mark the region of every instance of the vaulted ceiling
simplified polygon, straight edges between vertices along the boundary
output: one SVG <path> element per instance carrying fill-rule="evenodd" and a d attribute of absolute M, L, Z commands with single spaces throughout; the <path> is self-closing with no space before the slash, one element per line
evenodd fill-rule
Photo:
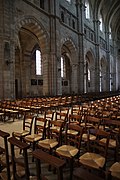
<path fill-rule="evenodd" d="M 113 34 L 113 36 L 115 40 L 119 39 L 120 41 L 120 0 L 90 0 L 92 8 L 93 8 L 95 15 L 101 13 L 103 17 L 103 19 L 106 25 L 110 26 Z"/>

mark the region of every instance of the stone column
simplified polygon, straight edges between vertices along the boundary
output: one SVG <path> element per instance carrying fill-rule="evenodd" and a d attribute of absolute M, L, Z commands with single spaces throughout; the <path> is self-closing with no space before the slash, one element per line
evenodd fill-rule
<path fill-rule="evenodd" d="M 77 64 L 73 64 L 72 67 L 72 85 L 71 90 L 73 93 L 74 94 L 78 93 L 78 88 L 77 77 L 76 79 L 79 65 Z M 80 78 L 79 77 L 79 79 L 80 79 Z"/>
<path fill-rule="evenodd" d="M 49 79 L 50 87 L 50 94 L 53 95 L 60 95 L 62 94 L 62 90 L 61 73 L 60 66 L 61 62 L 60 60 L 61 56 L 60 35 L 60 28 L 59 30 L 60 25 L 58 17 L 59 17 L 59 1 L 51 0 L 50 3 L 50 55 L 49 64 L 51 68 L 50 70 L 49 68 L 49 77 L 51 77 L 51 79 Z"/>
<path fill-rule="evenodd" d="M 51 79 L 51 74 L 50 76 L 51 70 L 51 64 L 49 62 L 49 56 L 50 58 L 49 53 L 44 53 L 43 55 L 42 53 L 43 65 L 43 95 L 50 95 L 50 91 Z"/>
<path fill-rule="evenodd" d="M 59 51 L 59 54 L 57 58 L 57 95 L 62 95 L 62 84 L 61 71 L 61 55 Z"/>
<path fill-rule="evenodd" d="M 14 55 L 15 53 L 14 48 L 15 50 L 14 45 L 12 42 L 5 42 L 4 45 L 4 60 L 3 67 L 4 65 L 3 78 L 3 83 L 4 95 L 4 99 L 11 99 L 15 98 L 15 59 Z"/>
<path fill-rule="evenodd" d="M 114 46 L 113 55 L 114 66 L 113 69 L 114 67 L 113 72 L 114 70 L 113 75 L 113 91 L 119 90 L 118 89 L 118 78 L 116 77 L 120 77 L 118 75 L 118 71 L 117 67 L 119 67 L 117 60 L 117 58 L 120 59 L 120 56 L 117 51 L 116 42 L 117 41 L 113 40 L 113 48 Z"/>
<path fill-rule="evenodd" d="M 81 2 L 78 0 L 76 0 L 76 7 L 77 11 L 78 23 L 77 25 L 78 29 L 78 45 L 79 43 L 78 48 L 78 68 L 79 66 L 78 71 L 78 76 L 77 74 L 78 80 L 78 93 L 83 93 L 84 91 L 84 19 L 85 11 L 85 7 L 83 3 L 79 3 Z"/>
<path fill-rule="evenodd" d="M 100 52 L 99 46 L 99 42 L 100 44 L 99 39 L 99 29 L 100 21 L 98 20 L 94 20 L 94 29 L 96 33 L 95 34 L 96 43 L 95 44 L 95 51 L 96 55 L 95 64 L 95 74 L 94 78 L 95 76 L 95 81 L 94 81 L 96 85 L 95 88 L 95 92 L 99 92 L 100 90 L 100 69 L 99 71 L 100 65 L 100 58 L 99 60 L 100 56 L 99 50 Z"/>
<path fill-rule="evenodd" d="M 2 46 L 2 51 L 0 57 L 1 55 L 2 67 L 1 71 L 2 73 L 2 87 L 3 91 L 2 96 L 3 99 L 11 99 L 15 98 L 15 54 L 14 31 L 14 25 L 13 27 L 14 21 L 14 1 L 9 1 L 5 0 L 1 2 L 0 3 L 4 9 L 3 9 L 1 14 L 2 18 L 2 26 L 0 32 L 2 32 L 2 39 L 1 41 L 3 45 Z M 0 11 L 1 13 L 1 8 Z"/>
<path fill-rule="evenodd" d="M 110 73 L 110 62 L 111 64 L 110 57 L 110 51 L 109 38 L 109 33 L 110 35 L 109 31 L 105 33 L 106 37 L 106 43 L 107 41 L 106 46 L 106 54 L 107 64 L 106 77 L 106 87 L 107 85 L 106 90 L 109 91 L 110 91 L 110 85 L 111 87 L 110 82 L 111 84 L 110 77 L 111 79 L 110 75 L 111 71 Z"/>

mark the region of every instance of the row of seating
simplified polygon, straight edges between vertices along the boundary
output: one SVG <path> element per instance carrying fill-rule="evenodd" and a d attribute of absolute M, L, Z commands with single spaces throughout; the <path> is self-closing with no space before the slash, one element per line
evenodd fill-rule
<path fill-rule="evenodd" d="M 66 164 L 65 161 L 60 159 L 65 159 L 69 160 L 67 161 L 66 162 L 70 162 L 70 179 L 72 179 L 73 175 L 75 175 L 73 170 L 75 166 L 75 161 L 78 165 L 79 166 L 83 166 L 92 169 L 98 170 L 103 173 L 103 176 L 107 175 L 106 174 L 111 176 L 110 172 L 112 172 L 113 176 L 117 174 L 119 178 L 119 174 L 118 170 L 119 166 L 119 163 L 117 162 L 111 166 L 107 174 L 106 172 L 104 168 L 105 168 L 107 160 L 107 148 L 109 143 L 109 139 L 110 133 L 99 129 L 92 129 L 90 128 L 87 135 L 88 139 L 87 144 L 85 141 L 85 146 L 87 145 L 86 151 L 82 152 L 81 151 L 83 146 L 82 142 L 83 144 L 82 136 L 84 132 L 84 128 L 83 128 L 76 124 L 72 123 L 68 123 L 67 122 L 65 131 L 62 131 L 63 124 L 59 121 L 51 121 L 55 125 L 57 124 L 55 122 L 60 125 L 59 126 L 52 126 L 54 127 L 49 126 L 49 134 L 44 140 L 44 138 L 40 140 L 35 148 L 37 149 L 32 151 L 33 158 L 37 158 L 37 175 L 35 174 L 36 176 L 40 178 L 41 176 L 41 172 L 39 168 L 38 170 L 38 166 L 40 169 L 40 162 L 43 161 L 48 163 L 54 167 L 57 168 L 58 172 L 58 179 L 62 180 L 63 176 L 63 171 L 62 170 Z M 21 169 L 22 171 L 24 166 L 25 168 L 25 173 L 26 179 L 29 179 L 31 175 L 29 168 L 29 163 L 28 158 L 27 151 L 30 147 L 30 143 L 29 145 L 25 142 L 20 140 L 16 134 L 16 137 L 12 137 L 8 139 L 8 141 L 11 145 L 12 169 L 13 167 L 12 175 L 14 179 L 18 179 L 18 178 L 21 174 Z M 16 147 L 23 151 L 22 152 L 23 163 L 16 158 L 15 155 Z M 8 156 L 8 147 L 6 143 L 5 144 L 5 150 L 1 149 L 1 153 L 3 156 L 3 152 L 5 152 L 7 159 L 5 160 L 9 159 Z M 9 135 L 8 133 L 0 131 L 0 135 L 5 139 L 5 143 Z M 7 160 L 6 166 L 7 164 L 7 173 L 10 180 L 10 165 Z M 1 174 L 0 172 L 1 177 L 3 177 L 3 173 L 5 176 L 5 172 L 4 170 Z M 62 143 L 60 140 L 61 135 L 62 137 Z M 4 165 L 1 169 L 2 170 L 5 166 L 5 162 Z M 24 135 L 23 141 L 24 140 L 26 140 Z M 0 163 L 2 166 L 2 159 Z M 91 177 L 97 177 L 92 174 L 93 176 Z M 46 151 L 41 151 L 40 149 L 44 150 Z M 34 180 L 37 177 L 33 177 Z M 20 166 L 15 166 L 18 164 Z M 3 180 L 6 177 L 4 176 Z M 61 126 L 61 130 L 59 129 Z M 102 151 L 102 155 L 100 154 Z M 116 169 L 117 167 L 117 171 L 116 173 Z M 106 141 L 102 141 L 105 140 L 106 138 Z M 46 152 L 48 151 L 49 153 Z"/>
<path fill-rule="evenodd" d="M 77 155 L 81 153 L 80 151 L 84 149 L 82 148 L 85 147 L 84 151 L 84 153 L 87 148 L 88 150 L 89 141 L 88 141 L 90 138 L 90 141 L 95 141 L 97 137 L 92 134 L 91 135 L 86 131 L 86 127 L 89 130 L 94 128 L 96 131 L 96 129 L 103 133 L 103 130 L 99 129 L 99 125 L 100 119 L 90 116 L 86 116 L 86 126 L 85 126 L 84 122 L 81 126 L 80 121 L 76 121 L 76 119 L 73 120 L 73 116 L 71 120 L 70 119 L 65 123 L 63 119 L 53 120 L 48 120 L 45 118 L 30 116 L 26 116 L 25 120 L 24 118 L 24 123 L 25 123 L 27 122 L 27 126 L 28 128 L 28 121 L 32 120 L 31 121 L 31 123 L 29 123 L 31 130 L 31 125 L 33 122 L 33 118 L 35 121 L 34 132 L 35 133 L 31 134 L 31 131 L 26 131 L 25 128 L 25 124 L 24 125 L 23 127 L 24 131 L 22 133 L 18 132 L 13 132 L 13 136 L 19 138 L 21 142 L 22 141 L 32 144 L 32 151 L 34 151 L 36 147 L 36 143 L 38 148 L 48 151 L 48 152 L 53 155 L 54 153 L 63 157 L 67 157 L 70 161 L 71 168 L 70 172 L 72 173 L 73 171 L 73 166 L 72 160 L 73 162 L 73 158 L 77 153 Z M 101 143 L 105 145 L 106 143 L 106 139 L 104 138 L 102 133 L 102 139 Z M 70 145 L 72 142 L 72 146 L 67 146 L 69 140 L 70 140 Z M 77 144 L 77 148 L 76 149 L 75 143 L 75 139 Z M 81 118 L 78 114 L 77 117 Z M 81 135 L 80 137 L 80 133 L 81 131 Z M 81 143 L 82 141 L 82 145 L 81 147 Z M 80 147 L 78 147 L 78 143 L 79 145 Z M 71 173 L 70 177 L 72 177 Z M 111 135 L 110 133 L 107 134 Z M 116 145 L 115 148 L 117 147 Z"/>
<path fill-rule="evenodd" d="M 38 114 L 39 112 L 50 109 L 57 109 L 64 106 L 69 106 L 69 107 L 75 104 L 79 104 L 87 102 L 91 102 L 91 107 L 92 105 L 92 101 L 99 98 L 99 96 L 101 97 L 106 94 L 102 94 L 102 96 L 99 94 L 96 95 L 92 93 L 93 94 L 83 95 L 73 95 L 61 97 L 62 96 L 54 97 L 46 97 L 34 98 L 30 98 L 20 99 L 12 101 L 13 100 L 8 100 L 0 101 L 0 116 L 3 121 L 4 121 L 11 118 L 12 117 L 14 122 L 15 117 L 16 118 L 18 118 L 19 115 L 23 115 L 27 112 L 33 112 Z M 118 96 L 113 96 L 113 98 L 116 97 Z M 95 103 L 93 105 L 95 108 Z M 104 100 L 106 99 L 108 98 L 104 98 Z M 94 97 L 97 96 L 96 98 Z M 108 99 L 110 99 L 109 97 Z M 101 100 L 100 102 L 102 102 Z M 107 94 L 106 95 L 107 97 Z"/>
<path fill-rule="evenodd" d="M 60 109 L 50 109 L 53 111 L 49 111 L 48 109 L 37 114 L 36 113 L 24 114 L 23 125 L 23 133 L 17 132 L 13 132 L 13 137 L 14 141 L 20 142 L 27 144 L 27 149 L 30 149 L 32 144 L 32 152 L 36 151 L 37 155 L 36 156 L 37 158 L 39 153 L 34 149 L 40 149 L 44 150 L 47 154 L 51 155 L 50 158 L 55 157 L 55 162 L 60 158 L 68 160 L 66 162 L 70 162 L 70 178 L 72 178 L 74 174 L 73 170 L 77 161 L 78 166 L 91 167 L 91 164 L 93 169 L 99 169 L 106 177 L 110 175 L 119 177 L 119 172 L 111 172 L 118 168 L 119 170 L 119 162 L 117 162 L 119 155 L 119 146 L 120 142 L 119 138 L 120 130 L 120 123 L 119 118 L 116 119 L 111 116 L 109 116 L 105 113 L 103 113 L 106 108 L 107 103 L 108 105 L 109 99 L 105 100 L 97 101 L 88 103 L 84 103 L 81 105 L 72 105 L 72 107 L 60 107 Z M 105 166 L 108 159 L 108 155 L 111 150 L 114 152 L 115 158 L 114 157 L 115 164 L 107 171 L 101 167 L 101 161 Z M 119 107 L 119 98 L 109 98 L 115 102 L 110 105 L 112 110 L 113 105 L 116 103 Z M 100 150 L 104 150 L 105 155 L 104 160 L 100 157 Z M 92 111 L 96 108 L 97 109 L 95 115 Z M 98 107 L 102 107 L 101 105 L 106 104 L 100 110 Z M 28 125 L 30 130 L 26 130 L 26 126 L 28 129 Z M 45 157 L 44 157 L 43 161 L 47 161 Z M 33 123 L 34 125 L 33 132 L 32 131 Z M 33 156 L 32 159 L 34 161 L 35 156 Z M 39 156 L 39 160 L 43 157 Z M 90 159 L 91 155 L 94 158 Z M 99 164 L 95 165 L 96 161 Z M 97 102 L 97 106 L 95 106 L 96 102 Z M 25 125 L 27 121 L 27 126 Z M 92 154 L 89 153 L 92 151 Z M 66 164 L 64 161 L 63 164 Z M 70 144 L 68 143 L 70 140 Z M 11 150 L 13 149 L 11 146 Z"/>

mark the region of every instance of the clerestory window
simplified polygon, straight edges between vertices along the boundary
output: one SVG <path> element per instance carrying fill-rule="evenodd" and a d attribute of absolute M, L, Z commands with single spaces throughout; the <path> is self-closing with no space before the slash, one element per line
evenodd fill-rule
<path fill-rule="evenodd" d="M 85 11 L 85 15 L 86 19 L 90 19 L 90 9 L 89 2 L 87 0 L 85 3 L 85 9 L 86 7 Z"/>
<path fill-rule="evenodd" d="M 102 17 L 101 15 L 99 20 L 100 22 L 100 30 L 103 31 L 103 22 Z"/>

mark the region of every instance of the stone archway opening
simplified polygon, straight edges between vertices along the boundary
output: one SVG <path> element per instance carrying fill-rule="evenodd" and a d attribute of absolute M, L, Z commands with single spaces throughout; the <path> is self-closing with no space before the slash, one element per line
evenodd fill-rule
<path fill-rule="evenodd" d="M 84 91 L 85 93 L 92 92 L 93 92 L 95 88 L 94 85 L 95 84 L 94 81 L 95 76 L 94 71 L 94 61 L 92 53 L 89 51 L 88 51 L 85 56 L 84 71 Z"/>
<path fill-rule="evenodd" d="M 76 62 L 77 59 L 75 46 L 74 46 L 73 42 L 69 39 L 69 41 L 67 38 L 66 40 L 63 44 L 61 48 L 61 76 L 62 86 L 61 90 L 62 88 L 62 92 L 63 96 L 65 94 L 73 94 L 71 93 L 76 92 L 77 94 L 77 89 L 79 89 L 75 86 L 78 86 L 78 84 L 77 84 L 75 76 L 78 77 L 76 76 L 77 74 L 77 68 L 75 71 L 75 69 L 73 70 L 74 67 L 73 67 Z M 76 85 L 73 85 L 73 83 L 74 83 L 76 82 Z M 75 88 L 75 91 L 74 89 Z"/>
<path fill-rule="evenodd" d="M 29 97 L 34 97 L 43 95 L 43 83 L 45 76 L 42 75 L 44 74 L 38 75 L 36 73 L 36 65 L 37 67 L 36 60 L 36 50 L 40 50 L 41 54 L 44 55 L 45 55 L 46 49 L 46 43 L 47 39 L 45 31 L 38 24 L 38 23 L 31 19 L 26 19 L 28 20 L 24 20 L 18 24 L 17 28 L 15 55 L 15 94 L 16 98 Z M 43 60 L 42 63 L 43 63 L 42 66 L 44 65 Z"/>

